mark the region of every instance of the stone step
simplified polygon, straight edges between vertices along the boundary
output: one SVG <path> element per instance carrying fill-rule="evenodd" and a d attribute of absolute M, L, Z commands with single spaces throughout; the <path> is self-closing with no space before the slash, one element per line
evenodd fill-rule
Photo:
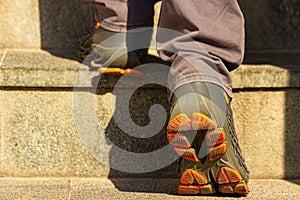
<path fill-rule="evenodd" d="M 1 26 L 0 33 L 0 48 L 40 48 L 49 50 L 56 49 L 63 49 L 64 51 L 77 48 L 78 44 L 78 40 L 88 28 L 94 25 L 93 15 L 93 11 L 89 3 L 79 0 L 66 1 L 54 0 L 44 1 L 46 0 L 35 0 L 19 1 L 1 0 L 0 9 Z M 271 0 L 262 1 L 258 0 L 249 1 L 245 0 L 238 0 L 245 17 L 246 33 L 246 52 L 259 51 L 263 51 L 290 52 L 299 51 L 300 42 L 299 38 L 300 30 L 298 22 L 300 21 L 299 1 L 282 0 L 275 3 Z M 159 4 L 157 3 L 155 20 L 157 24 L 158 18 Z"/>
<path fill-rule="evenodd" d="M 162 157 L 158 154 L 148 154 L 154 150 L 158 151 L 167 144 L 165 129 L 167 116 L 169 108 L 167 92 L 167 88 L 154 84 L 149 84 L 137 89 L 137 83 L 146 83 L 154 77 L 163 85 L 166 81 L 166 74 L 151 68 L 144 77 L 128 77 L 125 82 L 117 76 L 102 76 L 99 83 L 99 76 L 97 72 L 92 72 L 68 55 L 51 54 L 43 50 L 29 49 L 2 49 L 0 53 L 0 138 L 0 177 L 7 177 L 149 177 L 177 177 L 177 161 L 168 163 L 166 159 L 161 162 L 154 162 Z M 251 173 L 251 178 L 300 178 L 299 163 L 299 139 L 298 134 L 300 127 L 299 115 L 300 93 L 300 74 L 299 65 L 293 64 L 274 65 L 260 64 L 243 65 L 232 73 L 234 84 L 233 105 L 236 127 L 240 143 Z M 129 154 L 136 161 L 127 163 L 129 159 L 126 154 L 120 154 L 120 148 L 138 154 Z M 133 174 L 121 172 L 135 170 L 148 173 Z M 134 91 L 131 100 L 126 99 L 127 95 Z M 151 106 L 159 103 L 161 107 Z M 131 137 L 128 133 L 137 134 Z M 170 158 L 172 162 L 177 158 Z M 159 171 L 150 172 L 155 169 Z"/>
<path fill-rule="evenodd" d="M 83 178 L 79 179 L 73 178 L 48 178 L 0 178 L 0 194 L 1 200 L 19 200 L 23 199 L 40 200 L 38 199 L 51 200 L 73 200 L 82 199 L 80 200 L 101 199 L 168 199 L 203 199 L 216 200 L 220 199 L 220 196 L 181 196 L 177 195 L 177 189 L 178 179 L 117 179 L 89 178 Z M 250 192 L 247 197 L 243 197 L 240 199 L 277 199 L 298 200 L 300 193 L 300 180 L 258 179 L 251 179 L 249 184 Z M 228 199 L 236 199 L 236 197 L 230 197 L 222 196 Z"/>
<path fill-rule="evenodd" d="M 33 49 L 9 48 L 11 49 L 0 49 L 0 59 L 1 73 L 0 86 L 5 87 L 58 87 L 56 88 L 67 87 L 71 88 L 75 86 L 77 77 L 80 71 L 90 78 L 97 76 L 99 74 L 94 71 L 89 71 L 76 57 L 74 52 L 68 52 L 68 53 L 59 51 L 51 52 L 45 50 Z M 291 54 L 289 53 L 281 55 L 274 53 L 270 55 L 269 53 L 265 56 L 260 56 L 265 54 L 259 53 L 261 54 L 253 54 L 253 56 L 251 64 L 243 64 L 236 70 L 231 73 L 233 78 L 233 89 L 260 88 L 296 88 L 300 87 L 299 77 L 300 71 L 300 60 L 296 59 L 300 57 L 300 54 L 296 53 Z M 110 81 L 104 80 L 108 77 L 104 76 L 100 86 L 104 87 L 113 87 L 115 83 L 109 76 Z M 80 82 L 79 87 L 95 87 L 94 83 L 89 81 L 87 82 Z M 155 70 L 154 70 L 149 73 L 155 73 L 163 78 L 167 75 L 163 73 L 157 74 Z M 274 63 L 270 62 L 267 60 L 269 56 L 274 58 Z M 113 76 L 116 81 L 119 77 Z M 129 79 L 129 85 L 126 85 L 127 88 L 131 83 Z"/>

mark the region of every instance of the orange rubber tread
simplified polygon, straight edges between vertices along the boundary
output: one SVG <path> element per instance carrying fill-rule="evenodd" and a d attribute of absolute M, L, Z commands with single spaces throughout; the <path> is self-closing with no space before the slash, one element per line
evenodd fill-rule
<path fill-rule="evenodd" d="M 238 172 L 231 168 L 227 167 L 222 167 L 219 172 L 218 174 L 217 181 L 220 184 L 230 183 L 239 182 L 243 179 L 242 178 Z"/>
<path fill-rule="evenodd" d="M 204 194 L 208 195 L 209 194 L 214 194 L 215 192 L 214 187 L 213 189 L 212 185 L 184 185 L 180 184 L 178 188 L 178 194 L 185 195 L 189 195 Z"/>
<path fill-rule="evenodd" d="M 211 119 L 205 115 L 200 113 L 193 113 L 190 119 L 186 114 L 180 114 L 174 117 L 168 124 L 167 128 L 168 132 L 188 131 L 189 130 L 200 130 L 213 129 L 217 128 L 217 124 Z"/>
<path fill-rule="evenodd" d="M 234 190 L 230 184 L 225 184 L 227 185 L 222 185 L 219 187 L 219 191 L 222 193 L 227 194 L 234 194 L 235 193 Z"/>
<path fill-rule="evenodd" d="M 207 159 L 210 161 L 211 161 L 221 158 L 226 152 L 226 144 L 221 144 L 221 145 L 214 147 L 209 150 Z"/>
<path fill-rule="evenodd" d="M 205 115 L 204 115 L 200 113 L 193 113 L 191 119 L 190 118 L 191 124 L 192 131 L 193 130 L 199 130 L 212 129 L 217 128 L 217 124 L 211 119 Z"/>
<path fill-rule="evenodd" d="M 237 194 L 241 194 L 245 195 L 249 193 L 250 192 L 249 189 L 248 189 L 246 184 L 244 183 L 238 183 L 235 187 L 235 193 Z"/>
<path fill-rule="evenodd" d="M 190 130 L 190 119 L 184 114 L 180 114 L 178 115 L 171 120 L 168 124 L 167 128 L 168 132 L 172 132 L 185 131 Z"/>
<path fill-rule="evenodd" d="M 209 146 L 213 146 L 221 144 L 225 141 L 226 137 L 223 129 L 216 129 L 210 132 L 206 135 L 206 144 Z"/>
<path fill-rule="evenodd" d="M 178 133 L 167 133 L 167 138 L 170 144 L 176 147 L 178 147 L 189 148 L 191 145 L 187 138 L 182 134 Z"/>
<path fill-rule="evenodd" d="M 185 171 L 182 175 L 180 181 L 181 184 L 193 184 L 195 180 L 199 185 L 203 185 L 207 184 L 207 179 L 198 172 L 192 169 L 189 169 Z"/>

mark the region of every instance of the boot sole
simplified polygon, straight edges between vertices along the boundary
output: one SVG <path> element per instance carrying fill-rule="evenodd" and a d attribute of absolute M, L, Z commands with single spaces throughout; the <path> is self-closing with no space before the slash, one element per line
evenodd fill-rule
<path fill-rule="evenodd" d="M 224 131 L 221 129 L 217 129 L 217 124 L 212 120 L 206 116 L 202 114 L 198 113 L 193 113 L 191 118 L 189 118 L 184 114 L 178 115 L 171 120 L 168 125 L 168 129 L 167 138 L 169 142 L 174 148 L 176 152 L 184 158 L 191 161 L 199 162 L 199 158 L 196 154 L 196 151 L 190 146 L 192 146 L 187 137 L 183 134 L 181 132 L 193 130 L 209 130 L 205 137 L 206 144 L 210 147 L 208 154 L 208 160 L 212 161 L 217 159 L 223 156 L 226 152 L 225 135 Z"/>
<path fill-rule="evenodd" d="M 168 129 L 167 138 L 169 142 L 174 148 L 174 149 L 182 158 L 195 163 L 199 163 L 200 159 L 188 138 L 185 134 L 185 132 L 190 131 L 207 130 L 204 141 L 209 149 L 207 153 L 207 162 L 216 162 L 222 158 L 226 153 L 227 150 L 226 135 L 223 129 L 217 129 L 217 124 L 210 118 L 200 113 L 193 113 L 190 118 L 185 114 L 180 114 L 174 117 L 169 123 L 167 129 Z M 202 195 L 215 194 L 217 191 L 224 194 L 230 194 L 245 195 L 249 193 L 247 185 L 242 178 L 238 171 L 225 164 L 225 166 L 222 166 L 213 172 L 216 174 L 215 181 L 217 185 L 217 190 L 212 183 L 209 183 L 208 178 L 199 172 L 193 169 L 188 169 L 184 171 L 180 179 L 180 183 L 178 189 L 178 194 L 189 195 L 204 194 Z M 206 172 L 212 168 L 208 165 L 205 173 L 208 177 L 210 175 Z"/>

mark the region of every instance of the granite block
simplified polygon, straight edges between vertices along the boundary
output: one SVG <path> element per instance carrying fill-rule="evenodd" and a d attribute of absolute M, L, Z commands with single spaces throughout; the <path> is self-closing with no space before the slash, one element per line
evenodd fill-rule
<path fill-rule="evenodd" d="M 104 176 L 115 177 L 176 177 L 176 162 L 156 172 L 140 174 L 130 174 L 109 168 L 115 161 L 119 162 L 112 153 L 118 147 L 129 152 L 144 153 L 159 149 L 166 145 L 164 115 L 157 113 L 164 112 L 168 113 L 167 93 L 165 89 L 141 88 L 135 91 L 129 102 L 129 115 L 122 112 L 122 104 L 126 100 L 121 93 L 114 94 L 108 89 L 97 90 L 95 94 L 93 91 L 76 91 L 76 93 L 88 93 L 94 100 L 94 104 L 83 100 L 79 110 L 72 109 L 72 94 L 74 102 L 74 94 L 70 91 L 41 91 L 32 89 L 23 91 L 1 90 L 0 100 L 1 104 L 1 135 L 2 139 L 1 176 L 13 176 L 28 177 L 32 176 L 47 177 L 63 177 L 67 176 L 82 177 L 100 177 Z M 299 112 L 295 107 L 298 103 L 300 95 L 292 90 L 287 92 L 283 91 L 258 91 L 234 93 L 233 109 L 235 122 L 238 136 L 242 150 L 251 173 L 251 178 L 297 178 L 299 174 L 299 151 L 299 142 L 296 135 L 300 124 L 296 117 Z M 82 136 L 76 128 L 78 121 L 85 129 L 85 135 L 92 136 L 94 126 L 100 126 L 106 136 L 114 145 L 109 149 L 100 149 L 106 146 L 90 138 L 92 143 L 96 142 L 95 149 L 89 149 L 82 140 Z M 89 124 L 90 114 L 84 110 L 91 105 L 94 110 L 97 124 Z M 147 125 L 151 124 L 151 119 L 156 124 L 162 124 L 157 134 L 149 132 Z M 95 159 L 95 152 L 109 159 L 109 164 Z M 161 110 L 150 111 L 151 105 L 162 104 Z M 139 137 L 153 135 L 149 138 L 139 138 L 128 135 L 134 133 Z M 76 112 L 82 116 L 76 120 Z M 124 94 L 130 90 L 123 90 Z M 143 131 L 138 131 L 140 126 Z M 142 161 L 139 166 L 143 167 Z"/>
<path fill-rule="evenodd" d="M 32 199 L 30 200 L 50 199 L 55 200 L 53 199 L 65 200 L 69 199 L 69 183 L 70 181 L 66 179 L 53 179 L 55 178 L 47 179 L 8 179 L 0 178 L 0 199 L 7 200 L 11 200 Z"/>
<path fill-rule="evenodd" d="M 284 178 L 285 176 L 285 126 L 285 92 L 281 91 L 275 92 L 262 92 L 248 92 L 241 94 L 243 97 L 244 108 L 240 108 L 239 112 L 243 117 L 243 141 L 244 155 L 251 174 L 251 178 Z"/>
<path fill-rule="evenodd" d="M 100 177 L 104 176 L 115 177 L 176 177 L 176 162 L 156 172 L 136 175 L 125 173 L 109 168 L 111 162 L 119 162 L 109 154 L 119 147 L 130 152 L 143 153 L 159 149 L 166 144 L 165 127 L 169 108 L 166 88 L 151 83 L 140 88 L 135 88 L 137 82 L 145 83 L 145 80 L 152 80 L 151 75 L 165 81 L 167 73 L 158 73 L 154 69 L 142 78 L 133 77 L 103 76 L 99 79 L 98 73 L 89 71 L 81 66 L 78 62 L 54 56 L 44 51 L 22 50 L 8 50 L 0 70 L 0 111 L 0 127 L 1 147 L 0 172 L 1 176 L 13 176 L 28 177 L 32 176 L 53 177 L 63 177 L 67 176 L 82 177 Z M 296 135 L 300 123 L 298 119 L 299 88 L 299 70 L 295 68 L 282 67 L 270 65 L 243 65 L 233 72 L 234 86 L 235 90 L 233 105 L 236 127 L 241 146 L 253 178 L 299 178 L 299 161 L 298 156 L 299 142 Z M 98 152 L 103 150 L 110 163 L 102 163 L 98 161 L 90 150 L 84 145 L 76 128 L 80 123 L 87 125 L 85 131 L 87 135 L 92 133 L 92 129 L 97 122 L 104 131 L 105 136 L 115 144 L 114 148 L 102 149 L 107 147 L 99 143 L 94 146 Z M 157 134 L 149 138 L 137 138 L 125 133 L 134 133 L 142 137 L 152 134 L 147 127 L 152 124 L 162 124 L 152 130 Z M 84 110 L 91 105 L 95 113 L 96 122 L 89 127 L 89 114 Z M 81 99 L 78 111 L 74 110 L 74 97 L 77 93 L 91 98 Z M 87 81 L 73 88 L 77 77 L 82 71 L 87 77 Z M 77 113 L 85 113 L 78 123 L 73 116 Z M 155 104 L 163 105 L 158 109 L 150 109 Z M 134 90 L 128 101 L 128 94 Z M 90 141 L 94 144 L 98 140 Z M 146 167 L 144 162 L 140 166 Z M 128 112 L 123 112 L 124 107 Z"/>
<path fill-rule="evenodd" d="M 1 176 L 18 177 L 37 177 L 96 176 L 104 176 L 108 174 L 109 168 L 104 166 L 91 156 L 88 151 L 84 148 L 76 131 L 74 121 L 72 115 L 72 92 L 62 91 L 39 91 L 32 89 L 21 91 L 5 91 L 1 90 L 0 103 L 2 116 L 1 120 L 2 124 L 1 134 L 2 138 L 1 166 L 0 170 Z"/>
<path fill-rule="evenodd" d="M 80 0 L 65 1 L 55 0 L 39 0 L 38 8 L 39 10 L 40 32 L 41 48 L 46 49 L 50 51 L 60 49 L 66 51 L 66 52 L 71 51 L 78 49 L 79 39 L 84 36 L 90 28 L 94 26 L 95 22 L 93 17 L 94 11 L 90 4 L 84 1 Z"/>
<path fill-rule="evenodd" d="M 279 52 L 291 52 L 295 51 L 299 52 L 300 40 L 300 28 L 299 24 L 300 18 L 300 12 L 298 8 L 300 7 L 300 2 L 297 0 L 267 0 L 263 1 L 259 0 L 254 0 L 250 2 L 246 0 L 239 0 L 240 5 L 245 17 L 246 31 L 246 53 L 255 51 L 258 52 L 268 51 Z"/>
<path fill-rule="evenodd" d="M 21 47 L 30 48 L 40 48 L 41 46 L 40 20 L 39 13 L 39 7 L 38 9 L 39 2 L 38 0 L 16 1 L 2 0 L 0 6 L 0 16 L 1 20 L 0 24 L 1 28 L 0 31 L 0 48 L 23 48 Z"/>
<path fill-rule="evenodd" d="M 242 65 L 241 67 L 243 70 L 242 83 L 243 87 L 248 88 L 273 88 L 288 87 L 292 86 L 293 87 L 290 82 L 290 76 L 294 76 L 290 71 L 290 70 L 282 67 L 269 65 Z M 300 83 L 300 79 L 299 82 L 293 83 L 297 85 Z"/>
<path fill-rule="evenodd" d="M 72 87 L 75 85 L 79 70 L 82 66 L 86 69 L 87 73 L 91 76 L 88 83 L 83 86 L 92 86 L 90 80 L 99 74 L 96 72 L 89 72 L 81 63 L 75 60 L 64 58 L 64 56 L 60 57 L 55 56 L 46 51 L 41 50 L 29 49 L 15 49 L 13 50 L 5 50 L 7 51 L 5 59 L 3 61 L 1 68 L 0 81 L 0 85 L 5 86 L 13 86 L 20 87 L 24 86 L 31 87 Z"/>
<path fill-rule="evenodd" d="M 3 0 L 0 6 L 1 19 L 0 48 L 39 48 L 46 49 L 50 51 L 60 49 L 67 51 L 78 49 L 78 41 L 84 34 L 95 22 L 93 18 L 93 10 L 90 4 L 80 0 L 67 1 L 51 0 L 33 0 L 15 3 L 14 1 Z M 246 27 L 246 45 L 247 53 L 262 51 L 266 52 L 270 51 L 281 52 L 290 52 L 298 50 L 299 42 L 300 29 L 298 25 L 299 19 L 299 1 L 295 0 L 291 0 L 261 1 L 257 0 L 250 3 L 244 0 L 239 0 L 240 5 L 245 17 Z M 159 7 L 158 3 L 155 8 L 158 14 Z M 154 16 L 157 22 L 158 15 Z"/>
<path fill-rule="evenodd" d="M 114 120 L 116 116 L 114 112 L 119 109 L 117 104 L 113 103 L 122 101 L 122 96 L 115 97 L 108 91 L 98 91 L 95 95 L 92 90 L 86 91 L 59 91 L 55 90 L 51 91 L 42 91 L 33 88 L 21 91 L 9 90 L 1 90 L 0 100 L 2 128 L 1 126 L 2 147 L 1 166 L 0 170 L 1 176 L 22 177 L 83 177 L 103 177 L 101 176 L 118 177 L 130 176 L 137 177 L 150 177 L 154 176 L 159 177 L 176 177 L 176 163 L 161 167 L 160 171 L 154 173 L 140 174 L 133 174 L 123 173 L 119 170 L 109 169 L 117 155 L 111 153 L 114 149 L 103 149 L 103 143 L 97 143 L 92 150 L 83 145 L 82 136 L 78 130 L 78 126 L 82 126 L 85 128 L 83 134 L 88 136 L 92 135 L 93 127 L 98 125 L 103 128 L 103 133 L 114 145 L 131 152 L 149 152 L 158 149 L 167 144 L 165 133 L 165 118 L 158 132 L 154 133 L 153 137 L 141 139 L 129 136 L 119 128 L 118 124 Z M 142 127 L 146 125 L 152 120 L 154 124 L 159 124 L 160 117 L 152 118 L 153 114 L 148 117 L 148 110 L 153 103 L 162 104 L 168 113 L 167 93 L 165 89 L 139 89 L 130 100 L 130 116 L 126 115 L 119 115 L 118 118 L 125 124 L 130 123 L 135 123 Z M 91 94 L 95 102 L 96 123 L 92 124 L 88 122 L 90 113 L 84 111 L 85 107 L 93 103 L 82 101 L 78 110 L 72 106 L 72 95 L 74 100 L 74 93 L 86 93 Z M 100 157 L 108 157 L 109 163 L 95 159 L 95 153 L 100 152 Z M 78 122 L 75 114 L 79 112 L 81 115 Z M 129 126 L 129 131 L 136 131 L 134 126 Z M 112 98 L 118 99 L 112 102 Z M 142 132 L 139 134 L 146 134 L 146 132 Z"/>
<path fill-rule="evenodd" d="M 81 179 L 76 178 L 56 179 L 18 178 L 0 179 L 0 192 L 1 198 L 6 200 L 15 199 L 19 200 L 24 199 L 43 199 L 47 200 L 60 199 L 70 199 L 75 200 L 79 199 L 83 200 L 98 199 L 164 199 L 168 200 L 175 199 L 184 200 L 191 199 L 218 200 L 221 196 L 203 196 L 199 197 L 195 196 L 185 196 L 176 194 L 178 181 L 177 179 L 102 179 L 87 178 Z M 250 193 L 245 197 L 240 197 L 240 199 L 260 199 L 264 200 L 273 199 L 282 199 L 297 200 L 300 194 L 299 180 L 282 180 L 274 179 L 270 180 L 260 179 L 251 179 L 249 183 Z M 230 199 L 235 199 L 238 197 L 223 196 L 220 198 Z"/>
<path fill-rule="evenodd" d="M 300 101 L 300 95 L 299 90 L 288 89 L 283 91 L 256 91 L 238 92 L 234 93 L 232 105 L 234 112 L 234 116 L 237 133 L 242 150 L 252 178 L 298 178 L 300 173 L 298 166 L 300 165 L 300 155 L 298 150 L 300 147 L 300 141 L 298 136 L 297 136 L 300 124 L 298 116 L 300 112 L 297 105 Z"/>
<path fill-rule="evenodd" d="M 299 106 L 300 102 L 300 90 L 287 90 L 285 96 L 285 110 L 284 108 L 285 116 L 284 114 L 285 120 L 285 140 L 284 138 L 285 146 L 284 162 L 285 164 L 285 178 L 291 178 L 291 177 L 295 178 L 300 177 L 300 151 L 299 153 L 300 145 L 299 129 L 300 127 L 300 110 Z"/>
<path fill-rule="evenodd" d="M 63 54 L 56 56 L 46 51 L 41 50 L 19 49 L 9 49 L 7 52 L 0 69 L 0 86 L 5 87 L 5 86 L 20 87 L 26 86 L 31 87 L 79 87 L 83 88 L 88 87 L 94 87 L 111 88 L 118 82 L 121 76 L 110 76 L 104 75 L 100 77 L 96 71 L 90 71 L 87 66 L 78 61 L 65 58 L 70 57 Z M 290 65 L 286 64 L 282 65 L 256 64 L 247 64 L 239 66 L 241 67 L 231 72 L 233 80 L 233 89 L 254 88 L 291 88 L 300 87 L 300 74 L 299 65 Z M 130 76 L 120 85 L 125 88 L 135 87 L 137 82 L 145 82 L 162 81 L 162 85 L 166 85 L 168 70 L 168 66 L 158 72 L 156 66 L 146 66 L 145 76 Z M 161 62 L 150 57 L 146 62 Z M 151 88 L 157 88 L 157 85 L 147 84 Z"/>
<path fill-rule="evenodd" d="M 113 179 L 109 180 L 101 179 L 71 179 L 71 188 L 70 199 L 83 199 L 81 200 L 98 199 L 155 199 L 167 200 L 176 199 L 182 200 L 195 199 L 213 200 L 224 199 L 235 199 L 238 197 L 226 196 L 219 196 L 215 195 L 209 196 L 201 195 L 203 196 L 191 196 L 177 195 L 177 189 L 178 181 L 175 179 Z M 247 196 L 239 197 L 239 199 L 247 200 L 250 199 L 260 199 L 264 200 L 275 199 L 286 199 L 297 200 L 300 193 L 299 179 L 292 182 L 285 180 L 275 180 L 251 179 L 249 183 L 250 192 Z"/>

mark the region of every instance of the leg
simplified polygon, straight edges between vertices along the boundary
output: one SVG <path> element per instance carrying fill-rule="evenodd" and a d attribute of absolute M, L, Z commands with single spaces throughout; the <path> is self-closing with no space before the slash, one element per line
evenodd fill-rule
<path fill-rule="evenodd" d="M 178 78 L 175 74 L 170 74 L 169 80 L 170 88 L 174 89 L 185 83 L 199 81 L 212 82 L 224 88 L 231 97 L 231 78 L 228 71 L 235 69 L 241 62 L 243 58 L 244 48 L 244 22 L 242 14 L 236 0 L 226 0 L 222 1 L 214 0 L 210 1 L 204 0 L 188 0 L 183 3 L 179 0 L 164 0 L 162 4 L 160 21 L 159 26 L 165 28 L 177 31 L 185 35 L 177 38 L 171 42 L 166 41 L 169 39 L 161 38 L 165 42 L 158 49 L 174 49 L 179 56 L 175 56 L 164 51 L 160 51 L 160 56 L 165 60 L 172 62 L 172 69 L 180 73 L 183 78 Z M 195 49 L 195 42 L 206 52 L 199 54 L 199 48 Z M 187 44 L 185 34 L 195 41 L 189 40 Z M 189 58 L 187 64 L 185 58 Z M 161 36 L 158 34 L 159 41 Z"/>
<path fill-rule="evenodd" d="M 249 192 L 247 185 L 249 175 L 240 151 L 233 123 L 230 104 L 232 89 L 229 71 L 236 68 L 241 62 L 243 58 L 244 39 L 243 17 L 236 0 L 230 0 L 219 1 L 215 0 L 209 1 L 201 0 L 197 1 L 187 0 L 184 4 L 178 0 L 164 0 L 162 7 L 162 12 L 159 26 L 177 31 L 183 34 L 167 34 L 163 31 L 158 33 L 159 52 L 162 59 L 172 62 L 169 82 L 172 93 L 171 99 L 172 103 L 170 120 L 168 126 L 168 140 L 173 145 L 175 150 L 182 158 L 181 165 L 179 194 L 211 194 L 218 191 L 222 193 L 232 193 L 244 195 Z"/>
<path fill-rule="evenodd" d="M 153 16 L 154 12 L 153 5 L 159 0 L 149 0 L 145 1 L 141 0 L 113 0 L 115 1 L 107 0 L 86 0 L 92 2 L 93 2 L 96 10 L 95 17 L 96 21 L 100 23 L 102 27 L 108 30 L 118 32 L 123 32 L 129 29 L 141 27 L 148 27 L 153 25 Z"/>
<path fill-rule="evenodd" d="M 141 64 L 140 60 L 146 53 L 148 49 L 135 50 L 128 53 L 128 47 L 132 47 L 134 43 L 137 43 L 137 39 L 139 35 L 143 37 L 143 40 L 139 40 L 139 42 L 143 42 L 144 46 L 150 43 L 151 34 L 145 33 L 141 31 L 134 34 L 125 33 L 130 29 L 152 26 L 153 22 L 154 9 L 153 6 L 159 0 L 149 0 L 145 1 L 139 0 L 85 0 L 93 4 L 95 12 L 95 20 L 97 21 L 97 25 L 85 36 L 80 40 L 80 50 L 77 55 L 92 69 L 97 70 L 101 73 L 122 73 L 134 70 L 124 70 L 124 67 L 133 67 Z M 105 44 L 101 42 L 114 36 L 117 35 L 118 42 L 114 41 L 110 41 Z"/>

